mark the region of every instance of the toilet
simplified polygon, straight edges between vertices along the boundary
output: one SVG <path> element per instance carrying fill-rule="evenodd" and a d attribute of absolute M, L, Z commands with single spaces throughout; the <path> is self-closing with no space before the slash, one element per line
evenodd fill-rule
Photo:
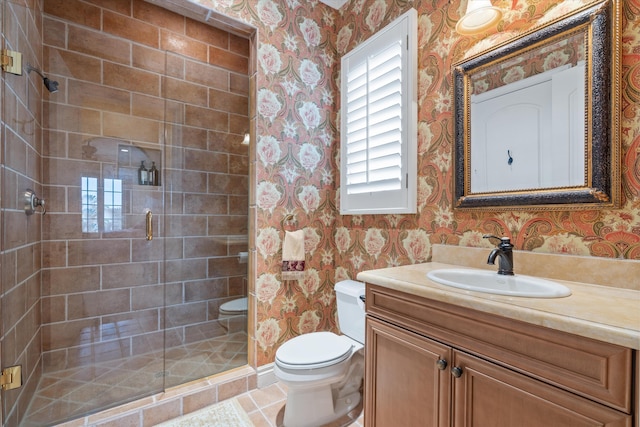
<path fill-rule="evenodd" d="M 284 343 L 276 352 L 274 370 L 275 377 L 288 387 L 283 423 L 285 427 L 318 427 L 336 420 L 347 414 L 359 405 L 361 398 L 360 389 L 364 373 L 365 308 L 362 296 L 365 294 L 365 283 L 345 279 L 335 285 L 339 324 L 341 336 L 330 332 L 315 332 L 298 336 Z"/>
<path fill-rule="evenodd" d="M 248 308 L 248 297 L 241 297 L 224 303 L 220 306 L 219 311 L 220 318 L 225 317 L 241 315 L 246 315 Z"/>
<path fill-rule="evenodd" d="M 226 302 L 220 305 L 219 310 L 218 323 L 223 329 L 229 333 L 240 332 L 238 331 L 246 330 L 246 320 L 248 308 L 248 297 L 240 297 Z"/>

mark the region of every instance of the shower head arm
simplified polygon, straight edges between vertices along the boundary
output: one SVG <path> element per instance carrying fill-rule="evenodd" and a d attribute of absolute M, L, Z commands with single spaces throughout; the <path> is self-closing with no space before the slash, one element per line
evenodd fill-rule
<path fill-rule="evenodd" d="M 54 93 L 58 91 L 58 85 L 59 85 L 57 81 L 53 81 L 48 78 L 38 69 L 34 67 L 29 64 L 28 63 L 26 67 L 27 73 L 30 73 L 31 71 L 35 71 L 42 79 L 45 86 L 49 92 Z"/>
<path fill-rule="evenodd" d="M 29 64 L 27 64 L 26 67 L 27 73 L 31 73 L 29 72 L 34 71 L 43 79 L 47 78 L 43 75 L 43 74 L 39 69 L 34 67 Z"/>

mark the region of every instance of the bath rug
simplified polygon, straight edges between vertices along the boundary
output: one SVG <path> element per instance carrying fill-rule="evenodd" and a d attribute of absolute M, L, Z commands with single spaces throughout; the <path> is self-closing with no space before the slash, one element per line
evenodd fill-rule
<path fill-rule="evenodd" d="M 236 399 L 229 399 L 182 416 L 175 419 L 164 422 L 154 427 L 203 427 L 207 426 L 224 427 L 255 427 L 240 404 Z"/>

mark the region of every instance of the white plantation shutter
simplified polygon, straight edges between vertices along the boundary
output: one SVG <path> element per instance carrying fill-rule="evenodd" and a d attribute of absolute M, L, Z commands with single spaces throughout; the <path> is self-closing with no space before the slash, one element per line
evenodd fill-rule
<path fill-rule="evenodd" d="M 417 128 L 416 85 L 416 65 L 417 13 L 413 8 L 342 58 L 341 113 L 341 214 L 379 213 L 415 213 L 416 209 Z"/>

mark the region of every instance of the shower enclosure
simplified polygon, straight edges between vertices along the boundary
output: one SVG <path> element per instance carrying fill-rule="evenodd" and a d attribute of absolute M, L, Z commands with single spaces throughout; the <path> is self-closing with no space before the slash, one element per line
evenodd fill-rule
<path fill-rule="evenodd" d="M 30 2 L 2 0 L 3 49 L 22 51 L 24 61 L 40 73 L 2 74 L 2 154 L 0 184 L 2 227 L 1 267 L 2 285 L 2 367 L 21 365 L 23 387 L 2 392 L 3 426 L 48 426 L 144 397 L 192 380 L 247 364 L 247 312 L 220 312 L 221 304 L 247 295 L 247 250 L 248 220 L 248 146 L 240 144 L 248 129 L 249 41 L 138 0 L 98 6 L 91 2 L 73 1 L 75 8 L 61 7 L 59 1 Z M 31 216 L 24 212 L 24 191 L 29 188 L 46 203 Z M 57 93 L 49 93 L 42 79 L 59 82 Z M 216 58 L 234 59 L 217 65 Z"/>

